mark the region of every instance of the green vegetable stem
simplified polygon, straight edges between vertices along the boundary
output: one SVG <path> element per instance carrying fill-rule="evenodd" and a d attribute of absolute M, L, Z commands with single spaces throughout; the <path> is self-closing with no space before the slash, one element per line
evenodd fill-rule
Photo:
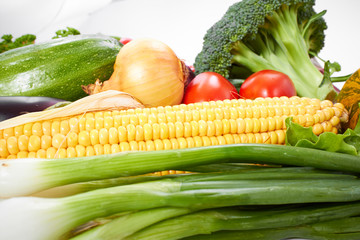
<path fill-rule="evenodd" d="M 348 154 L 328 152 L 321 150 L 281 145 L 263 144 L 234 144 L 184 149 L 141 152 L 127 152 L 98 156 L 76 158 L 54 159 L 22 159 L 0 160 L 0 197 L 4 198 L 8 197 L 28 195 L 58 186 L 74 183 L 81 182 L 126 176 L 131 176 L 166 170 L 175 170 L 216 163 L 242 163 L 273 164 L 299 166 L 313 167 L 323 169 L 339 171 L 360 172 L 360 160 L 358 156 Z"/>
<path fill-rule="evenodd" d="M 0 205 L 1 216 L 0 221 L 0 231 L 4 239 L 20 239 L 26 236 L 28 240 L 57 239 L 63 237 L 76 227 L 100 217 L 105 217 L 124 212 L 146 210 L 157 208 L 168 207 L 198 209 L 206 209 L 235 206 L 273 205 L 305 203 L 316 203 L 360 201 L 360 181 L 352 175 L 348 177 L 334 178 L 332 172 L 329 177 L 315 178 L 306 175 L 298 178 L 289 176 L 285 179 L 270 178 L 274 173 L 262 173 L 268 177 L 263 179 L 242 179 L 242 174 L 222 174 L 216 173 L 208 174 L 204 177 L 200 174 L 194 174 L 159 180 L 95 190 L 67 197 L 56 198 L 18 197 L 3 200 Z M 24 223 L 16 231 L 12 230 L 19 225 L 19 222 Z"/>

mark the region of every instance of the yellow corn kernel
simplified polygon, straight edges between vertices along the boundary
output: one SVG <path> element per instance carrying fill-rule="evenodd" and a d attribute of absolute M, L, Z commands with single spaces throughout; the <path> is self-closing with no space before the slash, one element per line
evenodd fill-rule
<path fill-rule="evenodd" d="M 324 121 L 326 122 L 322 122 L 321 125 L 323 126 L 324 132 L 331 132 L 333 127 L 333 125 L 328 121 Z"/>
<path fill-rule="evenodd" d="M 76 145 L 75 148 L 76 153 L 77 157 L 82 157 L 86 156 L 86 147 L 83 145 Z"/>
<path fill-rule="evenodd" d="M 222 119 L 220 120 L 222 124 L 222 134 L 224 134 L 224 135 L 229 133 L 231 132 L 231 128 L 230 121 L 227 119 Z"/>
<path fill-rule="evenodd" d="M 0 139 L 0 157 L 3 158 L 7 158 L 10 154 L 8 150 L 7 143 L 5 139 Z"/>
<path fill-rule="evenodd" d="M 224 136 L 217 136 L 218 145 L 225 145 L 226 144 L 226 140 Z"/>
<path fill-rule="evenodd" d="M 108 144 L 109 142 L 109 133 L 107 129 L 105 128 L 103 128 L 99 130 L 99 143 L 103 145 Z"/>
<path fill-rule="evenodd" d="M 151 124 L 158 123 L 157 117 L 155 113 L 150 113 L 148 116 L 148 123 Z"/>
<path fill-rule="evenodd" d="M 215 124 L 213 121 L 207 121 L 206 123 L 207 127 L 206 131 L 206 135 L 210 137 L 215 136 L 216 131 Z"/>
<path fill-rule="evenodd" d="M 149 140 L 145 142 L 145 147 L 146 151 L 151 151 L 155 150 L 155 148 L 154 141 L 150 140 Z"/>
<path fill-rule="evenodd" d="M 184 134 L 183 135 L 185 138 L 193 136 L 192 135 L 192 128 L 190 123 L 189 122 L 185 122 L 183 123 L 184 131 L 183 129 Z"/>
<path fill-rule="evenodd" d="M 31 136 L 32 132 L 32 127 L 33 123 L 26 123 L 23 128 L 23 133 L 28 136 Z"/>
<path fill-rule="evenodd" d="M 94 156 L 95 155 L 95 151 L 93 146 L 87 146 L 85 149 L 85 155 L 88 156 Z"/>
<path fill-rule="evenodd" d="M 241 143 L 241 139 L 239 135 L 237 134 L 231 134 L 232 137 L 234 142 L 232 143 L 236 144 Z"/>
<path fill-rule="evenodd" d="M 69 119 L 69 129 L 73 132 L 78 133 L 79 131 L 79 122 L 78 118 L 74 117 L 73 117 Z M 44 127 L 44 122 L 43 125 Z"/>
<path fill-rule="evenodd" d="M 55 134 L 60 133 L 60 121 L 56 120 L 52 122 L 51 125 L 51 136 L 54 136 Z"/>
<path fill-rule="evenodd" d="M 238 108 L 238 118 L 242 119 L 246 118 L 246 108 Z"/>
<path fill-rule="evenodd" d="M 93 117 L 89 118 L 86 118 L 85 121 L 85 131 L 90 131 L 94 129 L 95 129 L 95 118 L 91 118 Z"/>
<path fill-rule="evenodd" d="M 81 131 L 78 135 L 78 143 L 83 146 L 85 146 L 83 147 L 89 146 L 91 145 L 90 134 L 88 131 L 82 130 L 84 131 Z"/>
<path fill-rule="evenodd" d="M 18 151 L 19 153 L 18 143 L 18 139 L 14 136 L 12 136 L 6 139 L 7 147 L 8 150 L 11 155 L 17 155 Z"/>
<path fill-rule="evenodd" d="M 21 125 L 19 126 L 15 126 L 14 129 L 14 136 L 19 137 L 19 136 L 23 135 L 23 126 Z M 1 137 L 0 135 L 0 138 L 4 138 L 3 136 Z"/>
<path fill-rule="evenodd" d="M 118 129 L 115 127 L 110 127 L 109 132 L 109 144 L 118 144 L 119 142 L 118 133 Z M 94 144 L 92 142 L 92 145 L 96 145 L 98 142 Z"/>
<path fill-rule="evenodd" d="M 28 156 L 28 152 L 26 151 L 21 151 L 17 153 L 16 158 L 27 158 Z"/>
<path fill-rule="evenodd" d="M 39 136 L 35 135 L 31 135 L 29 138 L 28 145 L 28 150 L 31 151 L 38 151 L 41 147 L 41 138 Z"/>
<path fill-rule="evenodd" d="M 253 116 L 253 112 L 251 108 L 245 108 L 245 118 L 252 118 Z"/>
<path fill-rule="evenodd" d="M 316 123 L 312 128 L 313 133 L 316 135 L 318 135 L 324 132 L 324 128 L 323 128 L 322 124 L 318 123 Z"/>
<path fill-rule="evenodd" d="M 344 112 L 345 107 L 344 106 L 343 104 L 339 103 L 335 103 L 333 106 L 334 111 L 336 116 L 340 118 Z"/>
<path fill-rule="evenodd" d="M 55 156 L 55 158 L 65 158 L 67 157 L 67 153 L 65 148 L 61 148 L 57 149 Z"/>
<path fill-rule="evenodd" d="M 42 126 L 43 125 L 39 122 L 35 122 L 32 126 L 32 135 L 36 135 L 40 137 L 43 135 Z"/>
<path fill-rule="evenodd" d="M 256 142 L 255 135 L 252 133 L 246 133 L 247 138 L 249 143 L 255 143 Z"/>
<path fill-rule="evenodd" d="M 14 132 L 14 128 L 12 127 L 10 128 L 4 129 L 3 132 L 3 138 L 6 139 L 10 137 L 15 135 Z"/>
<path fill-rule="evenodd" d="M 121 151 L 119 144 L 110 144 L 111 153 L 116 153 Z M 131 149 L 130 148 L 130 144 L 128 144 L 129 146 L 129 152 Z"/>
<path fill-rule="evenodd" d="M 240 119 L 236 119 L 237 125 L 237 132 L 238 134 L 245 133 L 246 128 L 246 124 L 244 119 L 242 118 L 238 118 Z"/>
<path fill-rule="evenodd" d="M 98 129 L 99 130 L 103 128 L 104 126 L 104 121 L 103 117 L 98 117 L 96 118 L 95 119 L 95 129 Z M 81 126 L 80 129 L 82 129 Z"/>
<path fill-rule="evenodd" d="M 176 122 L 176 114 L 177 113 L 173 112 L 168 111 L 167 113 L 166 111 L 166 116 L 167 120 L 165 121 L 170 122 Z"/>
<path fill-rule="evenodd" d="M 57 151 L 58 150 L 53 147 L 51 147 L 47 149 L 46 152 L 46 158 L 55 158 L 55 156 Z"/>
<path fill-rule="evenodd" d="M 231 134 L 226 134 L 225 133 L 224 138 L 226 142 L 225 144 L 234 144 L 235 143 L 234 138 Z"/>
<path fill-rule="evenodd" d="M 61 148 L 65 148 L 67 147 L 67 143 L 66 139 L 64 135 L 60 133 L 58 133 L 54 135 L 52 139 L 52 146 L 56 148 L 57 149 Z M 38 137 L 38 144 L 39 142 L 38 146 L 40 150 L 40 137 Z"/>
<path fill-rule="evenodd" d="M 104 128 L 108 129 L 114 126 L 114 121 L 112 116 L 105 116 L 104 119 Z M 130 118 L 130 123 L 132 124 L 136 124 L 134 125 L 138 124 L 138 122 L 137 115 L 136 117 L 135 115 Z"/>
<path fill-rule="evenodd" d="M 211 144 L 209 145 L 213 146 L 216 145 L 220 145 L 219 144 L 218 140 L 216 136 L 211 136 L 209 137 Z"/>
<path fill-rule="evenodd" d="M 208 128 L 207 124 L 205 120 L 199 120 L 198 124 L 199 132 L 199 136 L 206 136 L 207 134 L 207 128 Z"/>
<path fill-rule="evenodd" d="M 251 119 L 253 123 L 253 132 L 255 133 L 259 133 L 261 129 L 261 123 L 259 119 L 258 118 L 255 118 Z"/>
<path fill-rule="evenodd" d="M 221 120 L 217 119 L 213 121 L 215 126 L 215 136 L 221 136 L 223 133 L 223 125 Z"/>
<path fill-rule="evenodd" d="M 338 118 L 335 114 L 329 121 L 333 127 L 337 126 L 341 123 L 340 122 L 339 116 Z"/>
<path fill-rule="evenodd" d="M 315 124 L 315 120 L 313 115 L 309 114 L 305 114 L 306 121 L 305 123 L 305 127 L 309 127 L 314 125 Z"/>
<path fill-rule="evenodd" d="M 50 121 L 46 121 L 42 123 L 42 130 L 44 135 L 47 135 L 51 136 L 51 123 Z M 25 127 L 24 125 L 24 129 L 25 131 Z M 25 135 L 25 132 L 24 133 Z"/>
<path fill-rule="evenodd" d="M 36 158 L 36 154 L 37 156 L 36 152 L 27 152 L 27 158 Z"/>
<path fill-rule="evenodd" d="M 333 127 L 331 132 L 335 133 L 336 135 L 338 132 L 338 128 L 334 127 Z"/>
<path fill-rule="evenodd" d="M 144 139 L 145 141 L 153 139 L 153 131 L 152 126 L 148 123 L 145 124 L 141 127 L 143 127 L 143 131 Z"/>
<path fill-rule="evenodd" d="M 67 148 L 66 151 L 66 155 L 68 158 L 77 157 L 77 153 L 76 152 L 75 147 L 71 146 Z"/>
<path fill-rule="evenodd" d="M 120 126 L 121 126 L 121 115 L 115 115 L 117 116 L 113 116 L 114 120 L 114 127 L 117 128 Z M 143 121 L 140 121 L 140 124 L 143 124 Z M 139 113 L 139 115 L 141 114 L 143 113 Z M 142 115 L 146 116 L 145 114 Z M 139 118 L 140 120 L 140 115 Z"/>
<path fill-rule="evenodd" d="M 247 118 L 243 119 L 245 120 L 245 133 L 252 133 L 254 129 L 254 124 L 252 120 L 253 119 Z"/>
<path fill-rule="evenodd" d="M 197 136 L 193 137 L 195 147 L 199 147 L 203 146 L 203 142 L 201 137 L 200 136 Z"/>
<path fill-rule="evenodd" d="M 42 149 L 39 149 L 36 153 L 36 158 L 46 158 L 46 150 Z"/>
<path fill-rule="evenodd" d="M 203 146 L 211 146 L 211 144 L 210 137 L 206 136 L 202 136 L 201 138 L 203 143 Z"/>
<path fill-rule="evenodd" d="M 127 140 L 127 131 L 126 127 L 122 126 L 119 126 L 118 128 L 118 132 L 119 142 L 126 142 Z"/>
<path fill-rule="evenodd" d="M 169 139 L 169 129 L 167 124 L 165 123 L 161 123 L 159 124 L 160 130 L 160 139 Z"/>
<path fill-rule="evenodd" d="M 22 135 L 18 137 L 18 146 L 20 151 L 28 151 L 29 137 L 26 135 Z"/>
<path fill-rule="evenodd" d="M 260 118 L 261 116 L 261 112 L 260 108 L 262 107 L 254 107 L 253 110 L 253 116 L 251 117 L 256 118 Z"/>
<path fill-rule="evenodd" d="M 254 142 L 257 143 L 263 143 L 263 138 L 262 134 L 258 133 L 254 133 Z"/>
<path fill-rule="evenodd" d="M 43 149 L 45 150 L 52 146 L 52 139 L 50 135 L 45 135 L 41 136 L 41 140 L 40 144 L 42 150 Z"/>
<path fill-rule="evenodd" d="M 139 147 L 138 141 L 137 143 L 136 141 L 131 141 L 129 142 L 130 150 L 131 151 L 136 151 L 140 150 Z M 144 141 L 139 141 L 139 142 L 143 142 Z"/>
<path fill-rule="evenodd" d="M 323 109 L 330 107 L 334 106 L 333 105 L 333 103 L 329 100 L 324 100 L 320 102 L 320 108 Z"/>

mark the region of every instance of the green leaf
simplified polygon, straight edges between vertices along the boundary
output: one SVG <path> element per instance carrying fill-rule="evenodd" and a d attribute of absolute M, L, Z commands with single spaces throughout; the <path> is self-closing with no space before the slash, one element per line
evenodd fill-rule
<path fill-rule="evenodd" d="M 287 128 L 286 137 L 286 145 L 323 150 L 331 152 L 336 152 L 349 154 L 354 155 L 359 155 L 360 149 L 360 135 L 353 130 L 349 129 L 343 134 L 336 134 L 332 132 L 325 132 L 317 136 L 312 132 L 312 127 L 304 127 L 292 121 L 291 118 L 286 118 L 285 123 Z"/>

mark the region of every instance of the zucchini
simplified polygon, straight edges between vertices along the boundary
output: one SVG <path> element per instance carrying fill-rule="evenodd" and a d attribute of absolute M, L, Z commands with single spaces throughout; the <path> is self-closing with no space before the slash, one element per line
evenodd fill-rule
<path fill-rule="evenodd" d="M 58 98 L 69 101 L 74 101 L 87 95 L 81 88 L 82 85 L 87 85 L 94 82 L 98 79 L 102 81 L 106 80 L 111 76 L 116 57 L 121 48 L 122 44 L 112 37 L 101 35 L 77 35 L 52 40 L 15 49 L 0 54 L 0 96 L 40 96 Z"/>

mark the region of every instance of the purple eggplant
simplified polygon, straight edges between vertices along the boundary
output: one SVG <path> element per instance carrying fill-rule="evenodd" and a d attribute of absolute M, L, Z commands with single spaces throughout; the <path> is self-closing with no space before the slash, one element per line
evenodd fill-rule
<path fill-rule="evenodd" d="M 18 96 L 0 96 L 0 121 L 14 117 L 26 113 L 38 111 L 41 111 L 58 103 L 67 101 L 61 99 L 48 97 Z"/>

